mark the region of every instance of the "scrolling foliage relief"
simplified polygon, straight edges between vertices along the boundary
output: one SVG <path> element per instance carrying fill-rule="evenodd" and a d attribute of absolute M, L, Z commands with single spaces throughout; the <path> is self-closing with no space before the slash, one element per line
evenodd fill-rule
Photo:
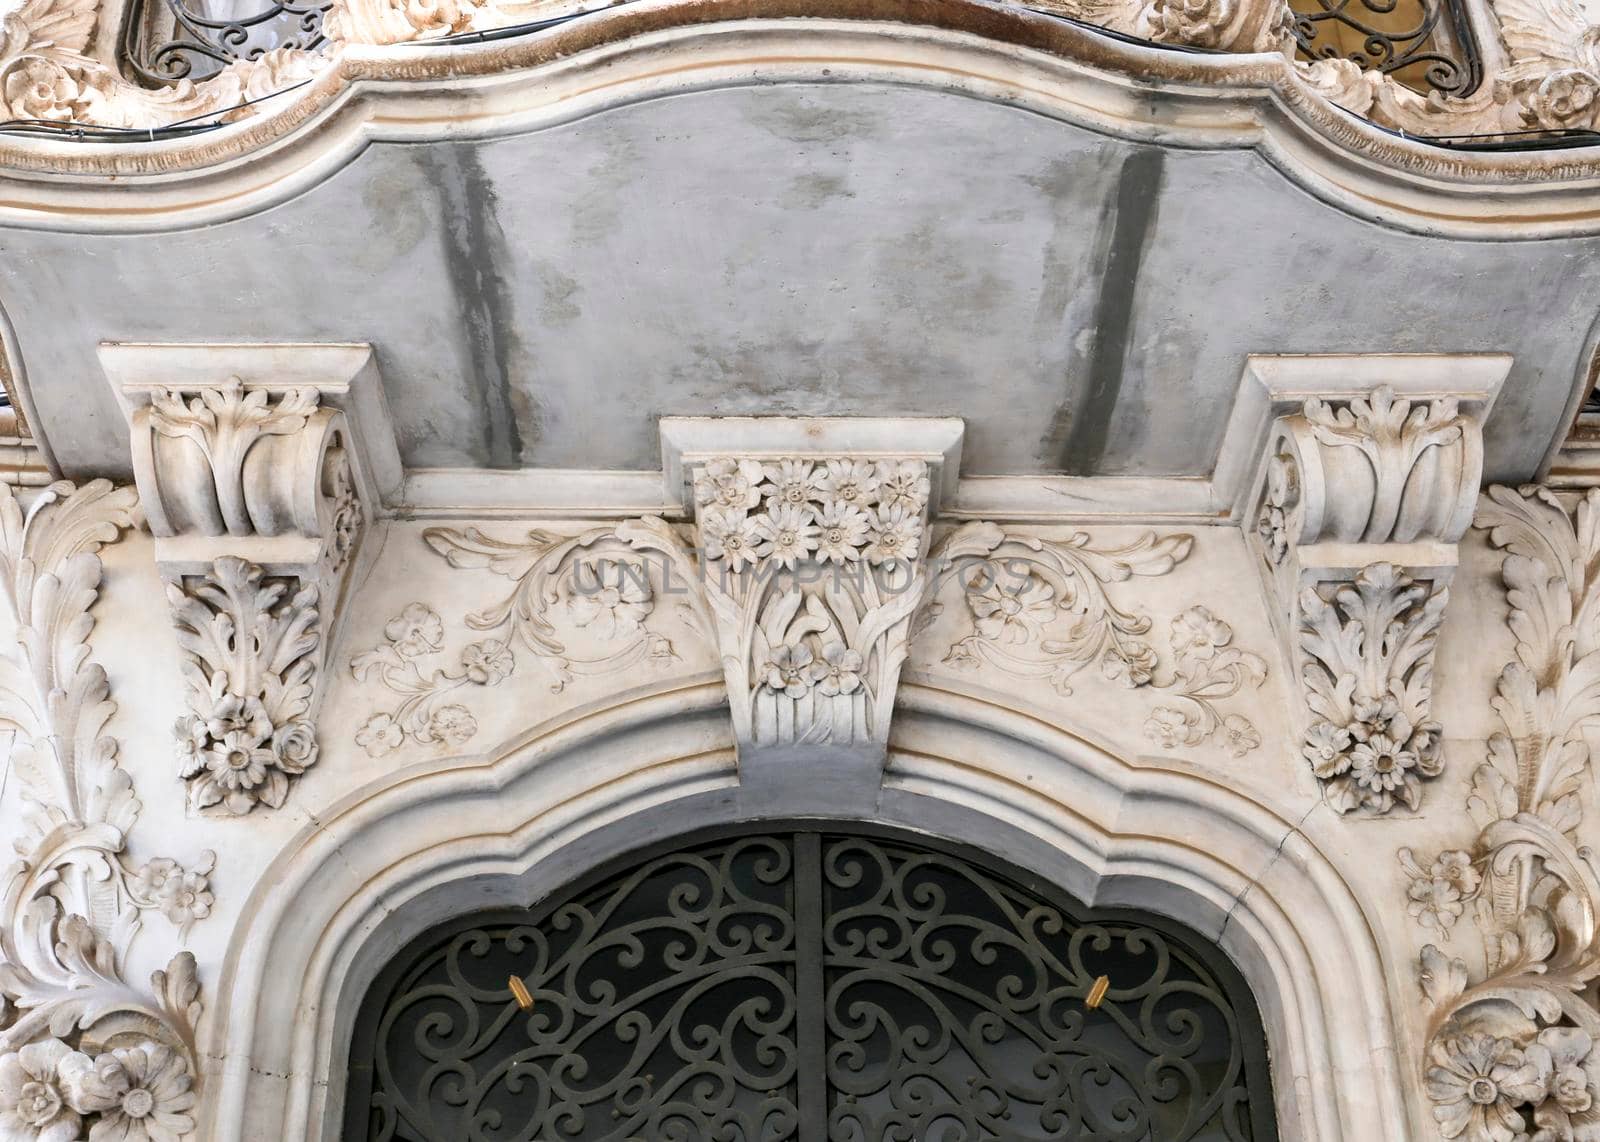
<path fill-rule="evenodd" d="M 1478 519 L 1493 545 L 1507 552 L 1502 566 L 1517 657 L 1502 670 L 1493 704 L 1505 728 L 1488 741 L 1488 757 L 1475 773 L 1468 809 L 1481 830 L 1470 848 L 1427 857 L 1402 849 L 1414 916 L 1446 937 L 1470 905 L 1484 942 L 1483 972 L 1429 944 L 1421 952 L 1421 986 L 1433 1006 L 1425 1085 L 1442 1138 L 1467 1142 L 1600 1142 L 1600 1014 L 1595 995 L 1600 966 L 1596 913 L 1600 905 L 1600 860 L 1585 834 L 1583 788 L 1593 780 L 1589 733 L 1600 726 L 1600 491 L 1590 491 L 1573 513 L 1546 489 L 1495 487 L 1482 500 Z"/>
<path fill-rule="evenodd" d="M 476 716 L 461 701 L 474 690 L 500 685 L 516 671 L 519 648 L 546 671 L 549 691 L 559 693 L 577 678 L 597 677 L 643 664 L 672 662 L 677 656 L 670 640 L 648 629 L 645 622 L 656 609 L 657 592 L 648 567 L 621 541 L 615 528 L 606 525 L 569 537 L 534 527 L 517 539 L 498 539 L 476 528 L 427 528 L 423 541 L 455 568 L 484 568 L 515 582 L 513 590 L 499 602 L 465 617 L 470 629 L 495 636 L 469 643 L 449 665 L 433 666 L 444 653 L 445 628 L 442 616 L 421 601 L 409 604 L 385 625 L 383 643 L 350 658 L 351 672 L 359 682 L 375 677 L 401 700 L 395 707 L 372 714 L 357 731 L 356 740 L 372 757 L 383 756 L 409 740 L 424 745 L 464 746 L 478 731 Z"/>
<path fill-rule="evenodd" d="M 1184 533 L 1162 536 L 1147 532 L 1121 546 L 1101 548 L 1083 531 L 1056 540 L 1009 533 L 990 523 L 972 523 L 956 529 L 936 547 L 930 559 L 941 569 L 929 599 L 948 582 L 957 582 L 973 629 L 950 646 L 942 661 L 966 670 L 990 666 L 1018 677 L 1047 679 L 1058 695 L 1072 695 L 1076 678 L 1093 664 L 1105 678 L 1136 690 L 1147 687 L 1164 692 L 1165 704 L 1155 707 L 1144 724 L 1145 737 L 1168 750 L 1212 740 L 1238 758 L 1261 745 L 1260 731 L 1244 715 L 1224 713 L 1217 703 L 1266 680 L 1265 660 L 1234 645 L 1234 630 L 1204 605 L 1191 605 L 1172 618 L 1168 632 L 1173 664 L 1164 679 L 1160 657 L 1148 637 L 1154 626 L 1152 618 L 1117 605 L 1107 586 L 1140 577 L 1164 576 L 1190 556 L 1195 537 Z M 918 620 L 924 626 L 941 612 L 944 604 L 931 600 Z"/>
<path fill-rule="evenodd" d="M 201 1011 L 193 955 L 183 951 L 143 989 L 123 976 L 126 953 L 147 911 L 160 911 L 181 931 L 211 910 L 209 851 L 190 869 L 160 857 L 136 866 L 126 855 L 127 839 L 141 808 L 105 728 L 114 711 L 105 671 L 91 660 L 88 642 L 103 568 L 96 552 L 136 522 L 135 491 L 96 480 L 78 489 L 63 481 L 41 491 L 25 509 L 8 486 L 0 484 L 0 595 L 16 638 L 0 644 L 0 727 L 14 732 L 11 760 L 27 810 L 14 843 L 19 856 L 0 880 L 0 1136 L 43 1142 L 73 1142 L 87 1124 L 89 1139 L 175 1142 L 193 1130 L 194 1028 Z"/>

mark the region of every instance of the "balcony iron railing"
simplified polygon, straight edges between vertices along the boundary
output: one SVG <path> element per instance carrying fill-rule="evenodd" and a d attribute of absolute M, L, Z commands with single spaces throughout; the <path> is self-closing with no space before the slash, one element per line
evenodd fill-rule
<path fill-rule="evenodd" d="M 1298 54 L 1306 60 L 1348 58 L 1368 70 L 1379 70 L 1417 91 L 1465 95 L 1481 81 L 1481 65 L 1463 0 L 1289 0 Z M 184 79 L 203 80 L 235 60 L 255 58 L 279 46 L 314 50 L 324 43 L 323 20 L 332 0 L 136 0 L 124 30 L 122 50 L 127 73 L 140 82 L 157 87 Z"/>
<path fill-rule="evenodd" d="M 1294 15 L 1293 31 L 1299 56 L 1308 60 L 1349 58 L 1366 70 L 1378 70 L 1418 92 L 1462 96 L 1476 89 L 1482 78 L 1481 63 L 1468 15 L 1461 0 L 1288 0 Z"/>
<path fill-rule="evenodd" d="M 256 58 L 275 48 L 316 49 L 325 42 L 321 25 L 332 0 L 136 0 L 124 27 L 122 52 L 126 74 L 144 84 L 158 86 L 186 79 L 197 81 L 210 77 L 233 61 Z"/>

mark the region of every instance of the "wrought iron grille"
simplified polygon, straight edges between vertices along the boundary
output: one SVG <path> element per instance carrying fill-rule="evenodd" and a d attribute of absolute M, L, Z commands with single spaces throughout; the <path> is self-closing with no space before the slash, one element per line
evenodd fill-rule
<path fill-rule="evenodd" d="M 1476 88 L 1481 79 L 1481 63 L 1463 0 L 1289 0 L 1298 54 L 1307 60 L 1349 58 L 1367 70 L 1379 70 L 1421 93 L 1435 91 L 1449 95 L 1465 95 Z"/>
<path fill-rule="evenodd" d="M 254 58 L 279 47 L 313 50 L 323 45 L 322 20 L 332 0 L 141 0 L 131 5 L 123 33 L 122 54 L 126 72 L 150 86 L 168 84 L 184 79 L 203 80 L 235 60 Z"/>
<path fill-rule="evenodd" d="M 801 831 L 728 835 L 644 857 L 537 910 L 470 917 L 414 942 L 382 973 L 365 999 L 352 1049 L 346 1142 L 532 1142 L 634 1140 L 685 1142 L 1034 1142 L 1274 1142 L 1276 1137 L 1261 1026 L 1244 982 L 1214 948 L 1167 924 L 1125 913 L 1084 913 L 1068 900 L 971 854 L 890 834 Z M 1098 1006 L 1091 992 L 1102 975 L 1110 984 Z"/>

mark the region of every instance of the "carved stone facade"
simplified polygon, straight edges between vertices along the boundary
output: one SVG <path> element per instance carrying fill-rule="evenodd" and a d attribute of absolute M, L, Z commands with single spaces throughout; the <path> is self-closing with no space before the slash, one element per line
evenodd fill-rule
<path fill-rule="evenodd" d="M 886 790 L 925 779 L 927 705 L 966 695 L 1021 734 L 985 763 L 1024 785 L 1048 777 L 1021 747 L 1034 721 L 1078 725 L 1142 759 L 1130 780 L 1253 788 L 1250 811 L 1298 824 L 1309 845 L 1366 844 L 1362 814 L 1414 807 L 1454 735 L 1434 695 L 1433 656 L 1451 594 L 1381 559 L 1304 587 L 1295 608 L 1303 677 L 1292 686 L 1272 665 L 1269 621 L 1238 589 L 1253 562 L 1269 599 L 1281 566 L 1310 566 L 1321 535 L 1393 549 L 1397 532 L 1448 534 L 1452 514 L 1433 499 L 1411 506 L 1418 457 L 1460 444 L 1475 425 L 1442 401 L 1410 406 L 1382 391 L 1335 408 L 1314 400 L 1269 434 L 1258 506 L 1236 529 L 997 523 L 940 518 L 937 464 L 882 453 L 684 457 L 689 514 L 519 526 L 505 521 L 377 524 L 386 554 L 360 595 L 316 586 L 237 556 L 218 555 L 201 572 L 171 574 L 172 541 L 248 520 L 242 540 L 303 539 L 291 511 L 251 510 L 249 483 L 224 488 L 216 473 L 249 473 L 262 440 L 291 444 L 321 410 L 315 393 L 263 394 L 227 384 L 203 397 L 157 398 L 132 424 L 152 434 L 158 479 L 144 507 L 158 535 L 141 549 L 160 563 L 176 626 L 189 814 L 222 809 L 234 829 L 294 800 L 294 778 L 316 760 L 330 768 L 307 812 L 319 815 L 355 787 L 404 789 L 408 774 L 457 772 L 454 757 L 507 757 L 505 740 L 532 732 L 536 758 L 591 709 L 639 719 L 653 701 L 688 712 L 694 687 L 710 685 L 732 766 L 721 779 L 803 806 L 830 757 L 864 760 Z M 1369 1138 L 1592 1139 L 1600 1127 L 1594 863 L 1583 830 L 1594 809 L 1586 651 L 1597 503 L 1495 487 L 1478 510 L 1484 537 L 1501 550 L 1517 659 L 1503 671 L 1494 705 L 1506 728 L 1488 740 L 1461 815 L 1441 806 L 1385 835 L 1397 850 L 1400 896 L 1383 902 L 1360 869 L 1335 863 L 1366 911 L 1415 948 L 1425 1004 L 1401 987 L 1387 1018 L 1418 1029 L 1425 1052 L 1401 1064 L 1396 1105 L 1367 1102 Z M 133 861 L 125 853 L 141 807 L 111 736 L 110 682 L 88 648 L 104 545 L 138 523 L 139 498 L 104 483 L 0 495 L 15 630 L 3 723 L 16 734 L 10 764 L 30 807 L 6 901 L 0 1111 L 33 1128 L 110 1131 L 136 1121 L 149 1138 L 232 1137 L 227 1076 L 206 1063 L 226 1048 L 201 1021 L 195 960 L 183 952 L 145 988 L 127 980 L 128 944 L 146 913 L 160 912 L 179 944 L 217 908 L 210 878 L 247 881 L 263 866 L 255 843 L 220 858 L 201 850 Z M 1319 517 L 1315 447 L 1363 459 L 1345 479 L 1369 490 Z M 335 497 L 310 514 L 327 566 L 349 562 Z M 162 788 L 159 743 L 141 743 L 138 774 L 145 799 Z M 198 484 L 176 485 L 167 439 L 193 445 Z M 1315 1133 L 1283 1092 L 1284 1138 L 1351 1137 Z M 1491 640 L 1493 617 L 1462 616 L 1458 638 Z M 1310 729 L 1275 709 L 1295 690 L 1309 703 Z M 1227 890 L 1239 901 L 1278 888 L 1262 874 Z M 1183 811 L 1201 832 L 1217 827 L 1198 792 Z M 717 747 L 702 739 L 679 764 L 713 765 Z M 329 629 L 347 673 L 322 670 Z M 1328 954 L 1367 955 L 1328 928 Z M 1268 1031 L 1286 1054 L 1310 1049 L 1280 1028 Z M 1297 786 L 1302 754 L 1325 789 Z M 1450 950 L 1476 928 L 1487 951 Z M 1380 493 L 1388 478 L 1406 489 L 1397 506 Z M 1384 448 L 1403 446 L 1405 463 L 1386 466 Z M 1317 826 L 1309 815 L 1324 798 L 1334 811 Z"/>
<path fill-rule="evenodd" d="M 1043 11 L 1150 43 L 1230 53 L 1273 53 L 1284 57 L 1283 83 L 1387 127 L 1428 137 L 1491 136 L 1594 128 L 1600 115 L 1600 59 L 1594 47 L 1596 25 L 1580 5 L 1542 0 L 1496 0 L 1480 8 L 1469 5 L 1471 33 L 1487 46 L 1488 74 L 1470 95 L 1420 94 L 1380 71 L 1346 59 L 1294 59 L 1293 10 L 1282 0 L 1115 0 L 1051 0 L 1022 8 Z M 285 47 L 227 64 L 219 74 L 198 83 L 186 79 L 153 91 L 127 79 L 91 46 L 102 16 L 99 0 L 9 0 L 8 35 L 0 47 L 0 100 L 12 121 L 125 128 L 160 127 L 212 116 L 218 122 L 235 121 L 279 109 L 281 96 L 336 68 L 344 49 L 436 41 L 573 18 L 614 6 L 622 0 L 454 0 L 444 4 L 399 0 L 337 0 L 323 19 L 324 44 L 316 53 Z"/>
<path fill-rule="evenodd" d="M 1600 1142 L 1600 496 L 1585 453 L 1600 417 L 1600 152 L 1562 130 L 1600 128 L 1596 12 L 1526 0 L 1469 0 L 1486 79 L 1470 95 L 1424 97 L 1348 61 L 1294 62 L 1291 11 L 1279 0 L 871 1 L 334 0 L 320 51 L 270 50 L 202 82 L 144 88 L 119 72 L 111 7 L 78 0 L 0 0 L 0 147 L 0 602 L 0 830 L 17 857 L 0 875 L 0 1142 L 327 1142 L 343 1136 L 358 1005 L 399 949 L 449 918 L 550 900 L 620 859 L 707 830 L 843 821 L 973 846 L 1084 904 L 1186 926 L 1256 994 L 1281 1142 Z M 1060 1003 L 1070 1018 L 1146 1018 L 1111 976 Z M 502 1027 L 541 1026 L 511 988 Z M 1490 135 L 1451 147 L 1418 135 Z"/>
<path fill-rule="evenodd" d="M 68 1139 L 91 1135 L 175 1139 L 194 1130 L 194 1083 L 199 1067 L 195 1028 L 202 1012 L 194 956 L 182 951 L 145 983 L 126 976 L 129 947 L 148 913 L 160 912 L 180 943 L 191 925 L 211 912 L 213 852 L 192 853 L 186 866 L 163 856 L 134 865 L 125 854 L 142 806 L 107 725 L 115 713 L 106 672 L 90 657 L 91 609 L 101 586 L 100 548 L 136 522 L 139 504 L 133 490 L 98 481 L 79 488 L 60 482 L 32 495 L 26 507 L 0 483 L 0 582 L 14 636 L 0 648 L 0 724 L 14 733 L 8 758 L 26 808 L 12 837 L 19 859 L 6 871 L 0 919 L 0 1127 L 11 1137 Z"/>

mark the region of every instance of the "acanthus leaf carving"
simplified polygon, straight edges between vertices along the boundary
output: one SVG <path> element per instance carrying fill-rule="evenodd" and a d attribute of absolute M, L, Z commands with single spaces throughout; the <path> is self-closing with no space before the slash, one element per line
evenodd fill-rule
<path fill-rule="evenodd" d="M 314 722 L 320 698 L 326 645 L 370 514 L 357 485 L 351 427 L 342 409 L 324 406 L 321 390 L 311 384 L 275 390 L 231 378 L 174 389 L 146 389 L 130 417 L 136 477 L 150 522 L 183 661 L 187 714 L 174 725 L 179 772 L 194 810 L 216 807 L 234 815 L 283 806 L 294 779 L 318 759 Z"/>
<path fill-rule="evenodd" d="M 0 484 L 0 588 L 14 626 L 14 640 L 0 647 L 0 724 L 15 733 L 11 756 L 28 811 L 14 843 L 20 858 L 0 878 L 0 1097 L 0 1124 L 16 1117 L 27 1098 L 27 1127 L 73 1137 L 87 1123 L 95 1135 L 127 1125 L 124 1103 L 96 1099 L 77 1080 L 91 1069 L 129 1089 L 146 1082 L 171 1139 L 193 1131 L 196 1023 L 201 1013 L 194 957 L 182 951 L 142 989 L 123 976 L 126 955 L 147 911 L 161 911 L 182 932 L 211 908 L 209 851 L 188 869 L 164 857 L 134 867 L 125 850 L 141 809 L 129 777 L 117 762 L 118 743 L 103 732 L 115 709 L 104 670 L 91 659 L 88 643 L 102 573 L 98 550 L 136 522 L 134 491 L 97 480 L 78 489 L 65 482 L 49 485 L 25 509 L 8 487 Z"/>
<path fill-rule="evenodd" d="M 1529 1137 L 1560 1142 L 1600 1141 L 1600 1015 L 1594 991 L 1600 976 L 1600 858 L 1585 840 L 1583 785 L 1593 769 L 1587 733 L 1600 724 L 1600 492 L 1592 491 L 1571 511 L 1546 489 L 1494 487 L 1482 498 L 1478 521 L 1493 545 L 1507 551 L 1502 566 L 1517 657 L 1502 670 L 1493 704 L 1505 730 L 1489 738 L 1486 759 L 1475 773 L 1467 807 L 1481 830 L 1470 847 L 1421 858 L 1406 848 L 1399 853 L 1416 919 L 1446 939 L 1469 908 L 1485 945 L 1482 974 L 1430 943 L 1420 953 L 1418 979 L 1431 1009 L 1425 1086 L 1442 1137 L 1477 1142 Z"/>
<path fill-rule="evenodd" d="M 1371 470 L 1358 485 L 1364 503 L 1370 504 L 1364 526 L 1341 537 L 1376 543 L 1408 535 L 1415 528 L 1401 517 L 1409 488 L 1412 493 L 1412 507 L 1426 498 L 1429 489 L 1415 486 L 1443 482 L 1437 472 L 1422 467 L 1425 452 L 1462 441 L 1465 427 L 1455 400 L 1446 398 L 1417 402 L 1399 398 L 1391 387 L 1379 386 L 1370 395 L 1336 403 L 1310 398 L 1304 406 L 1304 417 L 1315 440 L 1331 449 L 1351 449 L 1363 456 Z"/>
<path fill-rule="evenodd" d="M 317 587 L 266 576 L 261 568 L 236 557 L 224 556 L 205 574 L 168 582 L 167 591 L 181 650 L 190 712 L 175 725 L 181 777 L 187 782 L 191 806 L 199 810 L 221 803 L 228 812 L 242 816 L 261 804 L 275 809 L 284 803 L 291 780 L 315 762 L 318 751 L 312 724 L 315 683 L 320 664 L 321 630 Z"/>
<path fill-rule="evenodd" d="M 290 389 L 273 402 L 265 389 L 246 390 L 237 378 L 223 386 L 205 388 L 187 399 L 179 389 L 153 393 L 151 398 L 149 424 L 158 436 L 191 441 L 209 467 L 215 490 L 215 513 L 190 518 L 213 535 L 218 524 L 231 535 L 250 535 L 259 528 L 247 502 L 245 486 L 252 474 L 245 471 L 251 448 L 265 436 L 291 436 L 303 430 L 317 409 L 321 395 L 313 388 Z"/>
<path fill-rule="evenodd" d="M 1392 564 L 1380 563 L 1363 568 L 1350 585 L 1305 588 L 1301 596 L 1299 642 L 1304 655 L 1302 674 L 1311 718 L 1302 747 L 1332 806 L 1342 814 L 1357 809 L 1383 814 L 1399 803 L 1414 810 L 1420 805 L 1422 779 L 1437 776 L 1443 769 L 1441 726 L 1430 718 L 1434 645 L 1448 595 L 1447 589 L 1416 581 Z"/>

